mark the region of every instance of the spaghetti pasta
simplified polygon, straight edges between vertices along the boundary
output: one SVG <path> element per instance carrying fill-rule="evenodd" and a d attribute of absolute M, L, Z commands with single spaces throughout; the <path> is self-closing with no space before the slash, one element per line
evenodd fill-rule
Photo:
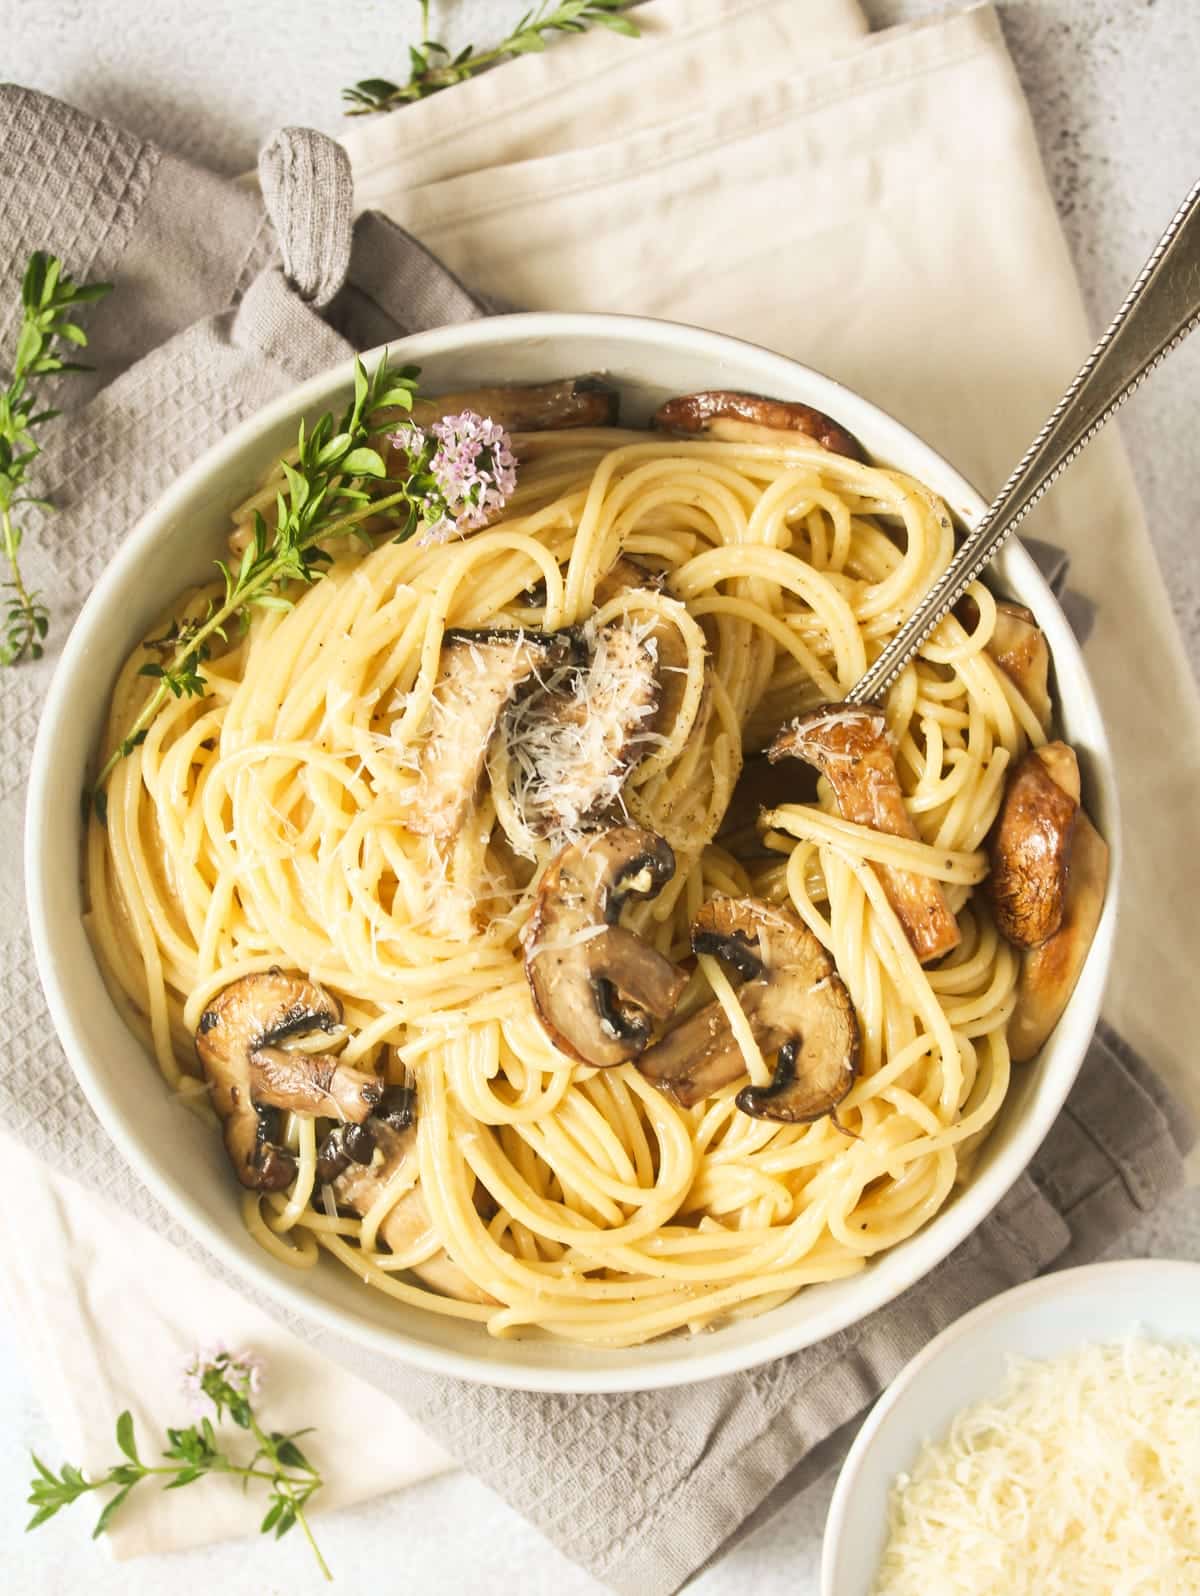
<path fill-rule="evenodd" d="M 298 1113 L 280 1133 L 296 1165 L 290 1190 L 244 1194 L 246 1224 L 274 1255 L 307 1269 L 324 1253 L 397 1301 L 479 1322 L 495 1336 L 536 1333 L 619 1346 L 764 1310 L 808 1284 L 849 1275 L 920 1227 L 944 1205 L 1002 1106 L 1010 1077 L 1006 1034 L 1020 967 L 973 891 L 987 873 L 983 844 L 1001 801 L 1006 769 L 1046 732 L 1017 687 L 986 651 L 997 606 L 978 584 L 972 625 L 948 617 L 890 693 L 885 714 L 914 837 L 891 836 L 841 818 L 827 783 L 772 810 L 763 846 L 734 853 L 719 833 L 743 765 L 788 717 L 845 693 L 951 557 L 954 530 L 944 505 L 912 478 L 829 451 L 800 433 L 682 440 L 599 427 L 515 435 L 519 482 L 501 518 L 458 541 L 336 548 L 326 575 L 285 610 L 262 610 L 205 664 L 209 696 L 170 702 L 110 781 L 107 826 L 91 822 L 86 859 L 91 934 L 112 987 L 175 1089 L 197 1074 L 192 1035 L 216 992 L 276 966 L 301 971 L 342 1005 L 341 1061 L 417 1092 L 411 1156 L 362 1213 L 334 1201 L 317 1174 L 317 1123 Z M 657 897 L 630 907 L 624 923 L 662 956 L 688 959 L 688 927 L 704 900 L 721 893 L 789 906 L 829 952 L 858 1012 L 859 1076 L 834 1117 L 793 1124 L 750 1118 L 735 1106 L 736 1083 L 685 1109 L 658 1090 L 632 1061 L 598 1070 L 558 1052 L 537 1020 L 524 974 L 521 936 L 553 847 L 515 822 L 506 745 L 494 743 L 473 809 L 450 842 L 419 833 L 410 821 L 447 629 L 553 631 L 592 621 L 627 625 L 671 651 L 673 721 L 646 735 L 620 791 L 626 815 L 675 849 L 676 872 Z M 922 968 L 875 870 L 879 864 L 938 882 L 962 933 L 960 945 L 935 967 Z M 737 990 L 705 956 L 691 969 L 680 1015 L 716 998 L 738 1020 Z M 139 648 L 117 684 L 109 743 L 144 689 Z M 387 1241 L 389 1215 L 418 1191 L 425 1217 L 399 1251 Z M 618 555 L 657 577 L 595 599 Z M 749 1076 L 761 1088 L 771 1064 L 742 1024 Z"/>

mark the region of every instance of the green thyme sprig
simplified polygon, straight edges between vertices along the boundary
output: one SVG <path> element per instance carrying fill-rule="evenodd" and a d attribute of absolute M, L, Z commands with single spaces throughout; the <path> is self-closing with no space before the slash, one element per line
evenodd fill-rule
<path fill-rule="evenodd" d="M 207 1414 L 187 1428 L 166 1428 L 165 1464 L 145 1464 L 138 1453 L 130 1411 L 121 1412 L 116 1425 L 116 1443 L 125 1460 L 95 1479 L 88 1479 L 79 1467 L 65 1463 L 57 1475 L 35 1455 L 31 1457 L 36 1470 L 28 1501 L 35 1510 L 25 1529 L 33 1530 L 88 1493 L 116 1488 L 94 1524 L 93 1539 L 105 1533 L 132 1489 L 149 1478 L 164 1479 L 164 1490 L 181 1488 L 207 1475 L 222 1474 L 241 1480 L 245 1488 L 253 1479 L 268 1484 L 268 1507 L 259 1530 L 278 1539 L 299 1524 L 326 1579 L 333 1579 L 313 1535 L 304 1510 L 324 1480 L 296 1442 L 307 1430 L 292 1432 L 266 1431 L 260 1424 L 251 1399 L 260 1389 L 260 1362 L 254 1357 L 218 1348 L 197 1356 L 185 1371 L 185 1383 L 195 1400 L 212 1404 L 218 1424 L 226 1415 L 257 1442 L 257 1450 L 242 1463 L 229 1456 Z"/>
<path fill-rule="evenodd" d="M 343 91 L 342 98 L 352 105 L 346 114 L 353 116 L 384 112 L 421 99 L 473 77 L 502 60 L 545 50 L 548 35 L 559 33 L 581 33 L 596 25 L 630 37 L 640 36 L 638 25 L 624 14 L 632 0 L 545 0 L 523 15 L 506 39 L 493 48 L 481 52 L 469 45 L 456 55 L 429 37 L 428 0 L 422 0 L 422 43 L 409 51 L 410 75 L 402 85 L 382 78 L 366 79 Z"/>
<path fill-rule="evenodd" d="M 38 250 L 30 258 L 21 285 L 22 319 L 16 345 L 11 382 L 0 393 L 0 543 L 9 571 L 0 641 L 0 664 L 13 665 L 25 658 L 40 659 L 49 626 L 49 612 L 40 594 L 27 588 L 18 561 L 23 532 L 13 513 L 22 506 L 52 510 L 52 504 L 23 491 L 31 465 L 41 451 L 33 432 L 60 414 L 53 408 L 38 409 L 35 391 L 39 381 L 66 372 L 90 369 L 64 356 L 70 349 L 87 347 L 86 333 L 66 314 L 74 306 L 95 301 L 111 290 L 108 283 L 77 284 L 64 272 L 61 260 Z"/>
<path fill-rule="evenodd" d="M 174 622 L 165 634 L 145 645 L 161 657 L 143 664 L 139 673 L 156 681 L 156 687 L 100 771 L 91 798 L 99 819 L 105 820 L 104 784 L 117 764 L 143 742 L 152 723 L 169 697 L 205 697 L 209 686 L 202 669 L 216 638 L 227 641 L 230 622 L 245 626 L 253 609 L 290 609 L 292 601 L 282 589 L 295 582 L 312 585 L 331 558 L 320 544 L 337 536 L 354 535 L 372 543 L 361 523 L 399 507 L 400 537 L 413 529 L 412 487 L 403 479 L 394 491 L 374 499 L 363 484 L 386 478 L 386 463 L 371 441 L 380 432 L 375 413 L 387 408 L 411 411 L 419 368 L 391 368 L 385 356 L 371 377 L 356 359 L 353 401 L 338 421 L 328 412 L 309 430 L 300 422 L 297 463 L 279 462 L 285 480 L 276 498 L 274 527 L 256 511 L 250 540 L 236 569 L 222 560 L 216 562 L 224 583 L 223 597 L 210 601 L 199 616 Z"/>

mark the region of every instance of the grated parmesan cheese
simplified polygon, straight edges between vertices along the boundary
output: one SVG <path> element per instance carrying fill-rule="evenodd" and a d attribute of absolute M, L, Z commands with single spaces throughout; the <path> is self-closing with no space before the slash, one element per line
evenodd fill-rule
<path fill-rule="evenodd" d="M 957 1415 L 947 1436 L 924 1446 L 911 1472 L 897 1477 L 889 1500 L 889 1538 L 872 1596 L 1196 1596 L 1200 1591 L 1200 1346 L 1131 1337 L 1116 1344 L 1092 1345 L 1059 1360 L 1014 1362 L 1000 1397 L 971 1405 Z"/>
<path fill-rule="evenodd" d="M 585 666 L 572 661 L 541 680 L 541 691 L 516 702 L 501 723 L 509 760 L 512 802 L 516 826 L 509 839 L 523 857 L 537 858 L 537 838 L 546 839 L 554 852 L 580 839 L 591 816 L 611 805 L 619 805 L 626 774 L 663 737 L 650 729 L 658 706 L 656 677 L 657 655 L 654 622 L 597 628 L 589 621 L 582 630 L 589 657 Z"/>

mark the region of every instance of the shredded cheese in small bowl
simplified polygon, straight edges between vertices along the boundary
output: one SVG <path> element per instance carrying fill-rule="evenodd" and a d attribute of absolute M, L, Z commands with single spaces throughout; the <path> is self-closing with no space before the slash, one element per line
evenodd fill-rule
<path fill-rule="evenodd" d="M 1116 1343 L 1089 1345 L 1059 1359 L 1014 1361 L 1000 1394 L 962 1409 L 944 1437 L 924 1445 L 911 1471 L 896 1478 L 889 1502 L 889 1538 L 872 1596 L 1112 1596 L 1166 1596 L 1173 1592 L 1200 1592 L 1200 1345 L 1135 1336 Z"/>
<path fill-rule="evenodd" d="M 843 1465 L 830 1507 L 822 1552 L 821 1596 L 1200 1596 L 1200 1263 L 1144 1258 L 1109 1262 L 1048 1274 L 986 1301 L 933 1338 L 892 1381 L 864 1422 Z"/>

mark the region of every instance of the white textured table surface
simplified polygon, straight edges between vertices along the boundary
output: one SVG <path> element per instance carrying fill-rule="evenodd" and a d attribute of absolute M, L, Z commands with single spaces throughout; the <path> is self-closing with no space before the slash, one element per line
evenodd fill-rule
<path fill-rule="evenodd" d="M 3 76 L 63 97 L 228 173 L 248 168 L 263 137 L 285 121 L 339 130 L 341 86 L 365 75 L 399 75 L 418 14 L 412 0 L 362 0 L 337 7 L 308 0 L 122 0 L 121 5 L 65 0 L 0 0 Z M 1049 174 L 1093 315 L 1104 320 L 1174 206 L 1200 171 L 1200 132 L 1182 110 L 1192 105 L 1200 69 L 1200 7 L 1187 0 L 1014 0 L 998 8 L 1034 114 Z M 322 1544 L 343 1588 L 402 1589 L 416 1596 L 508 1586 L 527 1596 L 600 1596 L 601 1587 L 555 1552 L 478 1483 L 453 1474 L 366 1506 L 320 1519 Z M 30 1446 L 57 1460 L 57 1446 L 38 1411 L 0 1314 L 0 1499 L 8 1537 L 4 1585 L 10 1596 L 48 1596 L 83 1587 L 96 1596 L 139 1596 L 219 1590 L 231 1596 L 322 1588 L 296 1538 L 275 1549 L 244 1542 L 117 1566 L 89 1541 L 84 1508 L 25 1540 L 20 1537 Z M 1194 666 L 1200 669 L 1200 454 L 1193 441 L 1200 382 L 1200 339 L 1195 339 L 1139 398 L 1123 427 Z M 816 1596 L 821 1527 L 831 1481 L 760 1529 L 692 1587 L 697 1596 Z M 1192 1191 L 1127 1241 L 1124 1252 L 1200 1258 L 1200 1191 Z M 434 7 L 437 34 L 453 44 L 493 39 L 522 7 L 522 0 L 463 0 Z M 877 27 L 938 11 L 932 0 L 863 0 Z"/>

